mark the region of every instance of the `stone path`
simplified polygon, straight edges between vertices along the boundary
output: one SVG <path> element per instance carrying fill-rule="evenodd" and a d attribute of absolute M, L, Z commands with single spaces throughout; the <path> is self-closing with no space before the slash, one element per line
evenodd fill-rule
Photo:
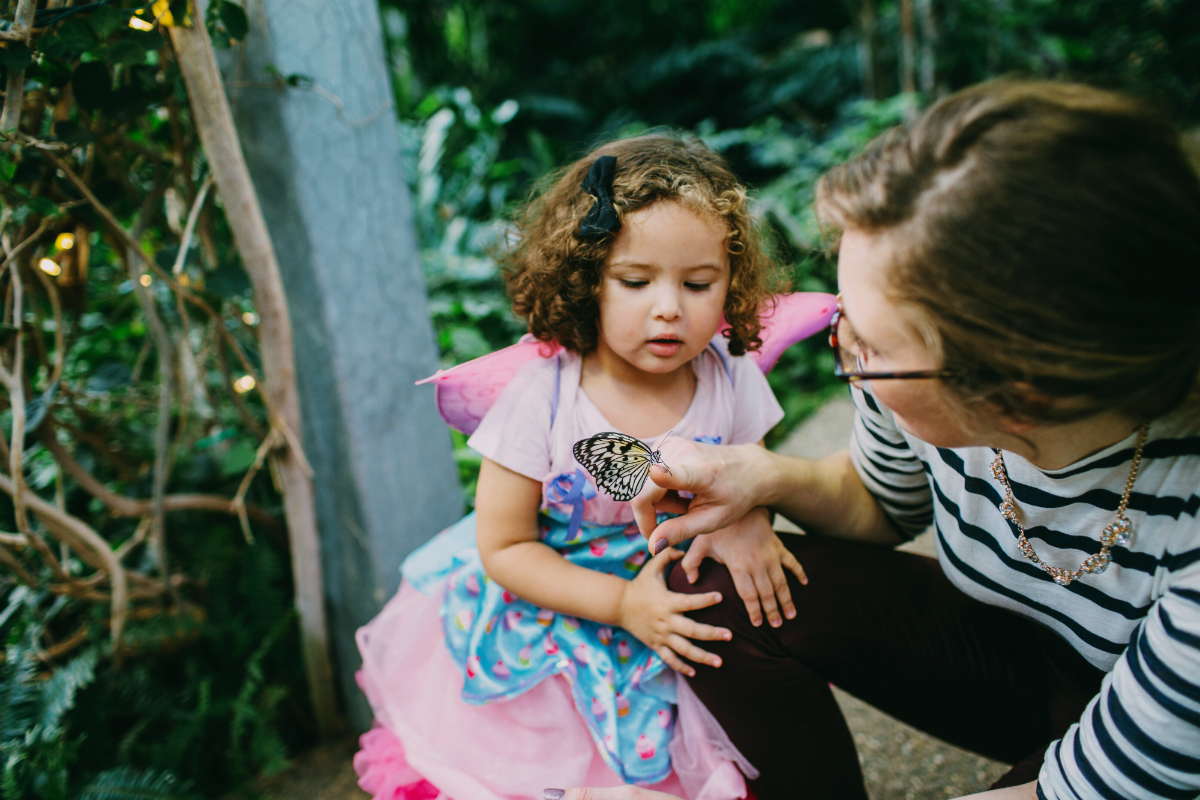
<path fill-rule="evenodd" d="M 840 690 L 834 692 L 854 736 L 870 800 L 942 800 L 982 791 L 1007 770 L 1007 766 L 950 745 L 907 726 Z M 297 757 L 294 768 L 256 787 L 265 800 L 364 800 L 368 796 L 357 787 L 351 761 L 356 742 L 350 738 Z M 780 453 L 816 459 L 846 447 L 853 418 L 853 407 L 848 398 L 839 398 L 824 406 L 778 448 Z M 931 532 L 927 532 L 903 548 L 932 556 L 934 552 Z M 802 777 L 796 795 L 803 800 Z M 781 519 L 780 528 L 794 528 Z"/>

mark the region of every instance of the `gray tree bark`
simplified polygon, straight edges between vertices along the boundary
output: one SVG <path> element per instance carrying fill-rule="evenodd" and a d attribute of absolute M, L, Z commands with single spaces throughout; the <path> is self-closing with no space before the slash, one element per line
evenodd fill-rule
<path fill-rule="evenodd" d="M 462 502 L 449 434 L 436 413 L 431 393 L 412 384 L 438 367 L 409 196 L 399 157 L 399 140 L 376 0 L 247 0 L 251 34 L 226 60 L 226 78 L 240 139 L 277 253 L 292 319 L 305 448 L 312 465 L 332 643 L 340 686 L 354 725 L 365 730 L 372 716 L 352 674 L 361 665 L 353 632 L 372 617 L 398 587 L 400 561 L 417 546 L 461 516 Z M 300 88 L 286 88 L 272 76 L 301 75 Z"/>

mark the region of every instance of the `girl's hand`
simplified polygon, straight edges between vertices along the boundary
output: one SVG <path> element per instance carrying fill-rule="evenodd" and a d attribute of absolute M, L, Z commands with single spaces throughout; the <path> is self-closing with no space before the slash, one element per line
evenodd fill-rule
<path fill-rule="evenodd" d="M 695 538 L 680 564 L 690 583 L 695 583 L 701 562 L 707 557 L 726 565 L 754 626 L 761 625 L 763 611 L 772 627 L 783 625 L 779 612 L 781 607 L 787 619 L 793 619 L 796 614 L 784 569 L 792 572 L 802 584 L 807 584 L 807 578 L 802 567 L 794 556 L 784 545 L 770 525 L 770 514 L 766 508 L 756 508 L 741 520 L 723 529 Z"/>
<path fill-rule="evenodd" d="M 680 550 L 668 549 L 648 561 L 636 578 L 627 584 L 620 603 L 619 625 L 648 646 L 674 669 L 690 677 L 695 675 L 695 670 L 684 662 L 680 657 L 717 667 L 721 665 L 720 659 L 696 646 L 688 639 L 709 640 L 729 640 L 732 634 L 729 630 L 699 623 L 687 618 L 683 613 L 715 605 L 723 600 L 719 592 L 693 595 L 670 592 L 666 585 L 664 574 L 666 566 L 684 555 Z"/>
<path fill-rule="evenodd" d="M 651 551 L 726 527 L 743 518 L 756 506 L 770 504 L 760 499 L 770 463 L 767 451 L 757 445 L 717 446 L 700 444 L 677 438 L 670 438 L 662 444 L 661 454 L 671 473 L 654 465 L 641 492 L 630 501 L 640 532 L 649 540 Z M 680 513 L 684 514 L 657 525 L 656 511 Z M 679 490 L 690 492 L 694 496 L 686 501 L 678 495 Z"/>

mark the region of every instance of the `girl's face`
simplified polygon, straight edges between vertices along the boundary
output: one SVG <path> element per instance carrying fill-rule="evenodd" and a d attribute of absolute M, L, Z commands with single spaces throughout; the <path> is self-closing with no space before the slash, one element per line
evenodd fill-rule
<path fill-rule="evenodd" d="M 887 291 L 894 245 L 886 234 L 872 234 L 848 228 L 843 234 L 839 251 L 838 276 L 845 322 L 857 343 L 855 350 L 862 353 L 862 371 L 875 372 L 923 371 L 940 367 L 917 330 L 913 311 L 897 304 Z M 948 388 L 937 379 L 889 379 L 871 382 L 871 390 L 877 400 L 892 411 L 900 427 L 926 442 L 939 447 L 963 447 L 984 444 L 988 436 L 968 424 Z"/>
<path fill-rule="evenodd" d="M 685 365 L 703 351 L 718 330 L 730 281 L 726 225 L 717 218 L 698 215 L 676 202 L 662 200 L 628 215 L 615 239 L 606 262 L 600 300 L 600 330 L 598 350 L 610 352 L 639 371 L 655 374 L 668 374 Z"/>

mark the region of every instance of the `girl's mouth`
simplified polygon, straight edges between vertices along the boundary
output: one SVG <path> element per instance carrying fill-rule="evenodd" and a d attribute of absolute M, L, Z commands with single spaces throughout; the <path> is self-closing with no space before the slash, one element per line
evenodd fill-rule
<path fill-rule="evenodd" d="M 652 354 L 662 357 L 670 357 L 675 355 L 683 348 L 683 342 L 679 338 L 671 336 L 666 336 L 653 339 L 647 342 L 647 348 Z"/>

